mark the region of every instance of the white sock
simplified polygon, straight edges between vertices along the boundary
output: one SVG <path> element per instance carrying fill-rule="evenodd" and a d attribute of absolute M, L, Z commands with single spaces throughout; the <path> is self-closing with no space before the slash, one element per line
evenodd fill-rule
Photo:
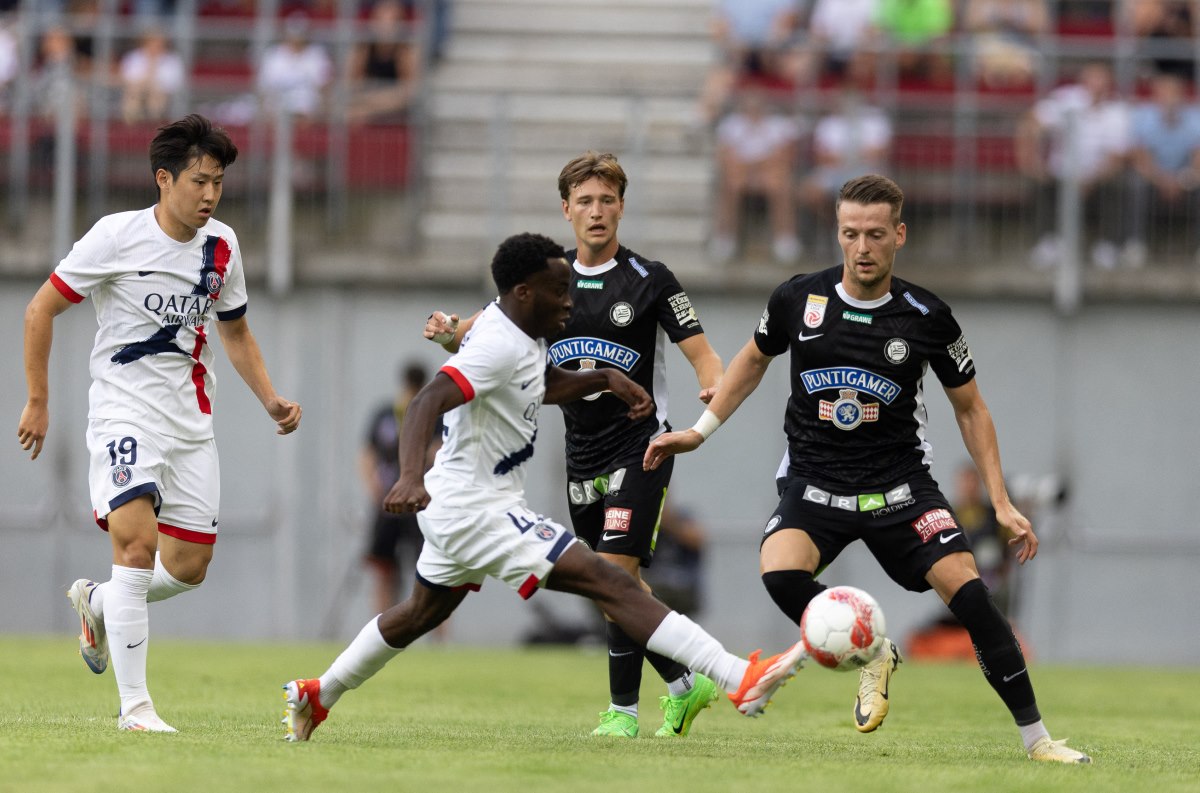
<path fill-rule="evenodd" d="M 618 705 L 614 703 L 610 703 L 609 710 L 622 713 L 628 715 L 636 720 L 638 716 L 638 704 L 636 703 L 629 705 Z"/>
<path fill-rule="evenodd" d="M 1041 737 L 1049 737 L 1049 733 L 1045 727 L 1043 721 L 1040 720 L 1032 724 L 1026 725 L 1018 725 L 1027 752 Z"/>
<path fill-rule="evenodd" d="M 161 560 L 161 554 L 156 552 L 153 575 L 147 595 L 147 602 L 157 602 L 173 597 L 178 594 L 196 589 L 200 584 L 189 584 L 178 580 L 166 569 Z"/>
<path fill-rule="evenodd" d="M 104 612 L 103 608 L 104 602 L 104 591 L 108 586 L 107 582 L 101 582 L 94 587 L 90 596 L 88 602 L 93 612 L 102 622 L 104 618 Z"/>
<path fill-rule="evenodd" d="M 721 644 L 698 625 L 684 615 L 671 610 L 646 643 L 647 649 L 673 659 L 693 670 L 707 676 L 728 692 L 736 692 L 749 666 L 749 662 L 725 650 Z"/>
<path fill-rule="evenodd" d="M 346 690 L 356 688 L 379 671 L 396 655 L 404 649 L 391 647 L 384 640 L 378 626 L 378 616 L 367 624 L 320 678 L 320 699 L 323 707 L 330 708 Z"/>
<path fill-rule="evenodd" d="M 694 684 L 694 676 L 690 670 L 674 681 L 668 681 L 668 692 L 670 696 L 675 697 L 681 696 L 690 692 Z"/>
<path fill-rule="evenodd" d="M 147 594 L 154 573 L 150 570 L 126 567 L 113 564 L 112 577 L 106 586 L 105 595 L 106 612 L 105 623 L 112 664 L 121 700 L 121 713 L 128 714 L 140 706 L 149 705 L 151 701 L 146 682 L 146 664 L 149 632 Z"/>

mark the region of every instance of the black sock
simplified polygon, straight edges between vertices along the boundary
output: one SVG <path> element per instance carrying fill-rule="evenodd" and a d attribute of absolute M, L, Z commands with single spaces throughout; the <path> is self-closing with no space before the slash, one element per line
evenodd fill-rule
<path fill-rule="evenodd" d="M 985 584 L 979 579 L 974 579 L 961 587 L 948 604 L 951 611 L 968 632 L 973 644 L 978 662 L 987 680 L 1008 708 L 1019 727 L 1034 723 L 1041 718 L 1023 653 L 1010 625 L 994 604 Z"/>
<path fill-rule="evenodd" d="M 808 604 L 813 598 L 828 587 L 815 581 L 812 572 L 800 570 L 781 570 L 762 573 L 762 580 L 770 596 L 783 613 L 798 625 Z"/>
<path fill-rule="evenodd" d="M 609 662 L 610 696 L 612 704 L 623 706 L 637 705 L 639 699 L 643 659 L 646 651 L 628 636 L 622 628 L 615 623 L 608 621 L 606 627 Z"/>

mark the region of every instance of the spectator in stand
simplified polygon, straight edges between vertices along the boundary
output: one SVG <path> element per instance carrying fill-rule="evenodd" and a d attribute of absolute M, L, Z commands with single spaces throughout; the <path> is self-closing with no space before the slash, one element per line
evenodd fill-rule
<path fill-rule="evenodd" d="M 1045 0 L 967 0 L 962 29 L 972 35 L 974 73 L 978 81 L 986 88 L 1003 89 L 1027 87 L 1033 84 L 1040 58 L 1037 37 L 1049 32 L 1051 22 Z"/>
<path fill-rule="evenodd" d="M 421 76 L 421 47 L 401 0 L 379 0 L 372 6 L 368 28 L 369 40 L 358 44 L 351 55 L 350 74 L 355 90 L 349 109 L 349 120 L 353 123 L 402 120 L 418 89 Z"/>
<path fill-rule="evenodd" d="M 887 173 L 893 137 L 893 126 L 888 116 L 883 110 L 868 103 L 863 95 L 850 84 L 846 84 L 838 96 L 838 107 L 818 120 L 813 131 L 813 168 L 799 187 L 801 205 L 814 216 L 813 229 L 829 229 L 835 227 L 833 215 L 837 195 L 847 181 L 864 173 Z M 814 244 L 814 255 L 823 258 L 835 254 L 834 235 L 821 234 Z"/>
<path fill-rule="evenodd" d="M 1195 47 L 1193 39 L 1197 32 L 1196 25 L 1200 15 L 1196 0 L 1124 0 L 1121 11 L 1124 15 L 1128 30 L 1140 40 L 1139 44 L 1141 49 L 1149 52 L 1155 72 L 1172 72 L 1190 81 L 1195 78 L 1195 61 L 1191 54 Z M 1163 52 L 1164 46 L 1172 51 Z"/>
<path fill-rule="evenodd" d="M 717 63 L 709 73 L 702 88 L 696 125 L 708 127 L 725 112 L 737 86 L 747 81 L 776 86 L 790 86 L 794 81 L 799 64 L 799 55 L 794 45 L 799 23 L 802 0 L 716 0 L 712 28 L 713 40 L 718 50 Z"/>
<path fill-rule="evenodd" d="M 305 120 L 313 120 L 322 109 L 325 91 L 332 78 L 332 62 L 324 47 L 309 41 L 309 18 L 302 13 L 293 13 L 284 20 L 282 41 L 268 48 L 264 54 L 258 77 L 259 92 L 268 111 L 281 107 L 288 112 Z"/>
<path fill-rule="evenodd" d="M 1106 62 L 1088 62 L 1081 67 L 1077 82 L 1058 87 L 1037 103 L 1018 126 L 1015 148 L 1018 169 L 1030 179 L 1034 189 L 1035 214 L 1039 239 L 1031 253 L 1031 264 L 1042 268 L 1056 265 L 1061 255 L 1061 243 L 1054 226 L 1057 216 L 1057 191 L 1065 178 L 1073 177 L 1079 182 L 1095 238 L 1091 248 L 1091 264 L 1101 269 L 1113 269 L 1119 265 L 1122 252 L 1118 246 L 1123 236 L 1123 178 L 1130 147 L 1130 114 L 1127 105 L 1114 95 L 1112 71 Z M 1067 173 L 1068 162 L 1076 164 L 1075 173 Z M 1073 157 L 1068 155 L 1068 144 L 1073 148 Z"/>
<path fill-rule="evenodd" d="M 843 78 L 852 67 L 870 74 L 874 69 L 874 54 L 870 47 L 878 35 L 875 21 L 879 0 L 814 0 L 808 21 L 808 44 L 806 55 L 809 60 L 816 58 L 818 63 L 806 65 L 803 71 L 838 79 Z"/>
<path fill-rule="evenodd" d="M 772 236 L 772 254 L 775 260 L 784 264 L 794 263 L 800 254 L 800 244 L 796 233 L 793 194 L 793 175 L 796 165 L 800 128 L 795 120 L 773 109 L 761 88 L 750 86 L 739 91 L 738 108 L 720 121 L 716 130 L 718 175 L 714 235 L 710 243 L 710 253 L 715 261 L 728 262 L 737 250 L 742 200 L 748 195 L 763 195 L 766 200 Z"/>
<path fill-rule="evenodd" d="M 943 86 L 953 84 L 953 73 L 950 56 L 946 53 L 936 51 L 933 47 L 953 31 L 955 21 L 953 0 L 879 0 L 877 12 L 877 24 L 884 36 L 896 50 L 895 55 L 901 81 L 913 81 L 932 86 Z"/>
<path fill-rule="evenodd" d="M 170 99 L 184 87 L 185 71 L 182 59 L 170 47 L 168 40 L 161 30 L 152 27 L 147 29 L 142 38 L 140 46 L 128 52 L 121 58 L 119 69 L 122 89 L 121 104 L 122 117 L 128 124 L 143 121 L 162 121 L 168 118 Z"/>
<path fill-rule="evenodd" d="M 1167 217 L 1175 222 L 1166 224 L 1153 223 L 1153 228 L 1186 228 L 1190 245 L 1200 259 L 1200 231 L 1196 221 L 1200 214 L 1200 109 L 1188 98 L 1188 86 L 1183 77 L 1173 71 L 1163 71 L 1153 78 L 1151 100 L 1135 109 L 1133 116 L 1133 174 L 1129 215 L 1132 226 L 1131 237 L 1126 247 L 1128 265 L 1136 267 L 1144 264 L 1150 253 L 1146 235 L 1149 218 Z"/>

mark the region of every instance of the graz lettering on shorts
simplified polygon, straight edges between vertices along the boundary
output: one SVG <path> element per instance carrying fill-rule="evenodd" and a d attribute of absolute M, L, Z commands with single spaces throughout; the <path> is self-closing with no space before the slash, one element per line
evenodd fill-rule
<path fill-rule="evenodd" d="M 617 367 L 627 372 L 633 368 L 641 356 L 637 351 L 620 344 L 592 337 L 574 337 L 553 343 L 547 352 L 553 365 L 560 365 L 564 362 L 584 358 L 594 358 Z"/>
<path fill-rule="evenodd" d="M 830 367 L 810 370 L 800 373 L 807 393 L 812 394 L 822 390 L 848 388 L 864 391 L 890 405 L 901 392 L 901 387 L 890 379 L 856 367 Z"/>
<path fill-rule="evenodd" d="M 811 485 L 806 485 L 803 497 L 805 501 L 851 512 L 869 513 L 873 517 L 882 517 L 915 503 L 909 484 L 905 483 L 882 493 L 871 493 L 852 495 L 836 495 Z"/>
<path fill-rule="evenodd" d="M 936 508 L 925 513 L 912 523 L 913 528 L 918 534 L 923 542 L 927 542 L 934 535 L 947 529 L 956 528 L 957 524 L 952 514 L 944 508 Z"/>
<path fill-rule="evenodd" d="M 584 505 L 597 502 L 605 495 L 618 493 L 622 486 L 627 469 L 622 467 L 616 471 L 598 476 L 593 479 L 581 481 L 572 481 L 568 483 L 568 497 L 571 504 L 578 505 Z"/>

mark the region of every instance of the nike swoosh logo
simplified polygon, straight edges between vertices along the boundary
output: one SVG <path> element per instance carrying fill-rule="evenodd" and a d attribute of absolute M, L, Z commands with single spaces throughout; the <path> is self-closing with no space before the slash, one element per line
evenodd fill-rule
<path fill-rule="evenodd" d="M 945 544 L 952 540 L 963 532 L 956 532 L 949 535 L 939 535 L 939 541 L 941 544 Z"/>
<path fill-rule="evenodd" d="M 218 521 L 217 519 L 213 519 L 212 522 L 212 527 L 216 527 L 218 523 Z"/>
<path fill-rule="evenodd" d="M 140 277 L 144 277 L 149 275 L 154 274 L 155 271 L 138 271 L 138 274 Z"/>
<path fill-rule="evenodd" d="M 1003 682 L 1007 683 L 1019 676 L 1026 673 L 1027 669 L 1028 668 L 1024 668 L 1016 673 L 1002 677 Z"/>
<path fill-rule="evenodd" d="M 804 333 L 800 333 L 798 337 L 799 341 L 803 342 L 815 339 L 820 337 L 824 335 L 823 333 L 814 334 L 810 335 L 805 335 Z"/>
<path fill-rule="evenodd" d="M 609 649 L 609 657 L 623 657 L 633 655 L 633 651 L 615 652 Z"/>
<path fill-rule="evenodd" d="M 605 532 L 602 536 L 602 540 L 606 542 L 610 542 L 625 536 L 625 534 L 620 532 Z"/>
<path fill-rule="evenodd" d="M 148 637 L 144 637 L 142 640 L 135 644 L 127 644 L 127 649 L 133 649 L 139 646 L 145 642 Z"/>
<path fill-rule="evenodd" d="M 535 378 L 521 384 L 520 387 L 521 390 L 524 390 L 536 380 Z"/>

